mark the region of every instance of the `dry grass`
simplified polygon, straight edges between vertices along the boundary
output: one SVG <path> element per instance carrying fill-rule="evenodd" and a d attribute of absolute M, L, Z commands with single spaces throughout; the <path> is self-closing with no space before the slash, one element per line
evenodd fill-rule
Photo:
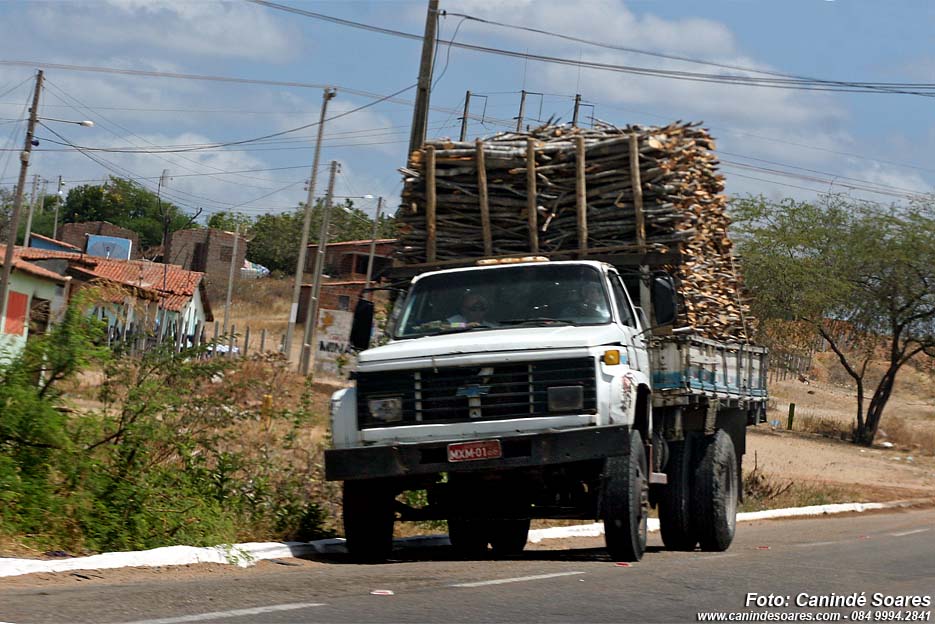
<path fill-rule="evenodd" d="M 897 449 L 922 455 L 935 455 L 935 427 L 920 425 L 897 417 L 887 419 L 884 426 L 879 431 L 878 441 L 891 442 Z"/>
<path fill-rule="evenodd" d="M 839 484 L 830 484 L 817 481 L 806 482 L 780 478 L 765 472 L 755 466 L 744 475 L 744 499 L 739 508 L 743 512 L 850 502 L 865 500 L 867 496 L 867 489 L 862 486 L 847 486 Z"/>
<path fill-rule="evenodd" d="M 289 279 L 266 278 L 253 280 L 240 280 L 236 282 L 232 294 L 231 323 L 242 330 L 249 325 L 252 335 L 257 336 L 261 330 L 266 329 L 269 334 L 275 334 L 277 341 L 287 328 L 292 296 L 293 281 Z M 223 318 L 223 308 L 224 298 L 217 299 L 215 317 Z"/>

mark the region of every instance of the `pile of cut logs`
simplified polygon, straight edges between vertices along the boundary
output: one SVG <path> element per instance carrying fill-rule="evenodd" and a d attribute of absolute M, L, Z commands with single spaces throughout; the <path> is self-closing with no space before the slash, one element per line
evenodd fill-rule
<path fill-rule="evenodd" d="M 692 327 L 711 338 L 744 340 L 752 334 L 752 320 L 731 252 L 723 177 L 717 173 L 713 139 L 699 124 L 674 123 L 664 127 L 627 126 L 623 129 L 604 124 L 592 129 L 547 125 L 524 134 L 507 132 L 471 143 L 443 140 L 431 141 L 412 153 L 407 167 L 400 170 L 406 179 L 397 218 L 401 235 L 396 257 L 404 263 L 441 263 L 468 258 L 534 254 L 581 258 L 609 253 L 676 253 L 680 262 L 668 268 L 678 281 L 682 300 L 680 324 Z"/>

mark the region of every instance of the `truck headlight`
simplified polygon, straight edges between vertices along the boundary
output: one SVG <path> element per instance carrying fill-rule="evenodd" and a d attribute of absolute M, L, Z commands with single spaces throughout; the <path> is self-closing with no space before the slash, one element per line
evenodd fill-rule
<path fill-rule="evenodd" d="M 574 386 L 557 386 L 548 388 L 548 408 L 550 412 L 574 411 L 583 409 L 583 387 L 579 385 Z"/>
<path fill-rule="evenodd" d="M 371 399 L 367 402 L 371 416 L 375 420 L 386 422 L 396 422 L 402 420 L 402 397 L 384 397 L 386 398 Z"/>

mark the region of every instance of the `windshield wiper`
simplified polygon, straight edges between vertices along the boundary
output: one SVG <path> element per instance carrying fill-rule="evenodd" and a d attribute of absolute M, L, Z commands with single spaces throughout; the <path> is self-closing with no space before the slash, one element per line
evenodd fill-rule
<path fill-rule="evenodd" d="M 454 327 L 427 334 L 425 336 L 432 336 L 468 332 L 477 329 L 493 329 L 494 326 L 482 323 L 476 323 L 469 326 L 459 327 Z"/>
<path fill-rule="evenodd" d="M 575 321 L 564 319 L 560 319 L 548 317 L 535 317 L 531 318 L 523 318 L 502 320 L 496 321 L 502 325 L 524 325 L 528 324 L 533 325 L 546 325 L 551 324 L 570 325 L 574 325 Z"/>

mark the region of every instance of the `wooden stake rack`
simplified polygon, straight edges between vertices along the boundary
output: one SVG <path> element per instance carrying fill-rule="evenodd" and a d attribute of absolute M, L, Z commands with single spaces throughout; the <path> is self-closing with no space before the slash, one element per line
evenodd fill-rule
<path fill-rule="evenodd" d="M 410 155 L 408 166 L 400 170 L 406 177 L 397 219 L 401 230 L 393 275 L 411 275 L 428 269 L 470 265 L 483 258 L 538 255 L 556 259 L 582 258 L 608 260 L 618 265 L 665 266 L 678 281 L 683 301 L 683 322 L 714 338 L 748 338 L 751 318 L 731 253 L 722 176 L 718 174 L 713 139 L 698 124 L 678 123 L 657 127 L 601 125 L 592 129 L 546 125 L 526 133 L 505 132 L 472 143 L 447 140 L 431 141 Z"/>

